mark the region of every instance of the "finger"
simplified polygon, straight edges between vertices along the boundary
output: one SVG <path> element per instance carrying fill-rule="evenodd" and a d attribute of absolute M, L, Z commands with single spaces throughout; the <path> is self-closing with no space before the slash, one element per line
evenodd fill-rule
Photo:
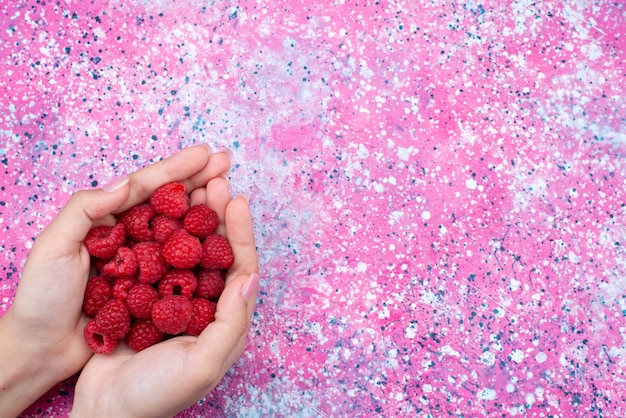
<path fill-rule="evenodd" d="M 177 153 L 148 167 L 140 170 L 130 175 L 130 194 L 128 199 L 118 211 L 121 212 L 129 208 L 147 200 L 152 193 L 159 187 L 167 183 L 177 181 L 182 181 L 187 182 L 197 174 L 207 170 L 207 165 L 209 161 L 210 149 L 203 144 L 184 149 Z M 186 184 L 187 191 L 193 189 L 190 184 Z"/>
<path fill-rule="evenodd" d="M 193 190 L 200 187 L 204 187 L 211 179 L 218 177 L 225 177 L 230 170 L 231 166 L 231 162 L 230 153 L 224 152 L 220 152 L 211 155 L 207 164 L 201 171 L 191 176 L 188 180 L 184 181 L 187 190 Z"/>
<path fill-rule="evenodd" d="M 206 167 L 199 173 L 193 176 L 185 182 L 187 190 L 191 190 L 190 199 L 191 206 L 201 203 L 208 204 L 207 197 L 207 185 L 213 180 L 217 178 L 221 179 L 227 182 L 226 175 L 230 169 L 231 163 L 230 154 L 223 152 L 212 154 Z M 224 206 L 219 213 L 223 213 L 225 206 Z M 209 204 L 215 211 L 216 209 Z M 223 223 L 223 214 L 221 217 Z"/>
<path fill-rule="evenodd" d="M 222 366 L 214 372 L 223 375 L 240 356 L 245 346 L 249 323 L 254 310 L 259 286 L 259 275 L 255 273 L 249 276 L 238 276 L 228 283 L 222 294 L 218 303 L 215 319 L 198 337 L 196 348 L 202 364 L 218 363 Z"/>
<path fill-rule="evenodd" d="M 76 249 L 84 239 L 95 220 L 103 218 L 119 208 L 126 200 L 130 192 L 129 177 L 124 177 L 103 189 L 77 191 L 70 199 L 53 221 L 37 240 L 40 246 L 44 242 L 51 248 L 55 248 L 55 255 L 65 254 Z"/>
<path fill-rule="evenodd" d="M 247 197 L 240 195 L 228 203 L 225 213 L 225 234 L 232 248 L 234 257 L 234 265 L 228 270 L 227 280 L 232 276 L 243 275 L 248 276 L 253 273 L 258 273 L 258 258 L 255 244 L 252 217 L 248 204 Z"/>
<path fill-rule="evenodd" d="M 225 222 L 225 214 L 228 204 L 231 200 L 230 190 L 229 188 L 228 181 L 222 177 L 218 177 L 211 180 L 206 186 L 206 197 L 205 204 L 214 211 L 215 211 L 218 217 L 219 226 L 216 232 L 223 235 L 225 234 L 224 226 Z"/>
<path fill-rule="evenodd" d="M 235 263 L 229 270 L 225 288 L 218 302 L 215 320 L 198 336 L 198 350 L 204 362 L 222 360 L 220 373 L 225 373 L 232 364 L 240 355 L 244 347 L 249 322 L 253 312 L 259 285 L 258 272 L 258 259 L 254 240 L 253 223 L 246 196 L 239 195 L 228 203 L 225 212 L 225 225 L 226 235 L 231 245 L 235 258 Z"/>
<path fill-rule="evenodd" d="M 260 286 L 259 277 L 257 273 L 254 273 L 248 277 L 241 289 L 241 296 L 247 303 L 246 307 L 247 309 L 247 325 L 249 326 L 251 319 L 255 309 Z M 228 356 L 224 365 L 226 367 L 224 371 L 225 372 L 232 366 L 242 354 L 245 348 L 247 339 L 247 331 L 243 333 L 233 349 Z"/>
<path fill-rule="evenodd" d="M 193 190 L 190 195 L 190 206 L 194 206 L 202 203 L 206 204 L 206 190 L 204 187 L 200 187 Z"/>

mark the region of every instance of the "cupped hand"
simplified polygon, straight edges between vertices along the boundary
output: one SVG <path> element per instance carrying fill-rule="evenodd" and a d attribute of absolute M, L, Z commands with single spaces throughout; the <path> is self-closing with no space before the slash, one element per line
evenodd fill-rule
<path fill-rule="evenodd" d="M 218 231 L 227 237 L 233 249 L 235 263 L 227 272 L 226 285 L 217 305 L 216 318 L 198 337 L 188 336 L 178 336 L 159 343 L 140 352 L 133 351 L 122 341 L 113 353 L 105 355 L 94 355 L 82 371 L 76 387 L 73 416 L 114 416 L 147 417 L 171 416 L 199 400 L 215 387 L 227 371 L 241 355 L 245 347 L 248 325 L 254 309 L 258 285 L 258 267 L 257 254 L 254 242 L 252 219 L 246 198 L 242 196 L 231 199 L 227 181 L 221 177 L 210 180 L 206 187 L 194 190 L 191 195 L 191 204 L 205 203 L 219 214 L 220 224 Z"/>
<path fill-rule="evenodd" d="M 213 178 L 221 181 L 230 168 L 230 158 L 224 153 L 211 154 L 207 146 L 200 145 L 185 149 L 170 157 L 126 177 L 119 179 L 103 189 L 80 191 L 74 194 L 55 219 L 37 238 L 25 264 L 13 304 L 0 320 L 0 334 L 2 338 L 0 349 L 0 406 L 9 416 L 22 410 L 53 385 L 79 371 L 93 355 L 84 342 L 83 331 L 87 319 L 82 312 L 82 301 L 90 270 L 90 257 L 82 241 L 91 227 L 101 224 L 114 224 L 115 215 L 147 199 L 154 190 L 163 184 L 173 181 L 182 181 L 188 190 L 203 189 Z"/>

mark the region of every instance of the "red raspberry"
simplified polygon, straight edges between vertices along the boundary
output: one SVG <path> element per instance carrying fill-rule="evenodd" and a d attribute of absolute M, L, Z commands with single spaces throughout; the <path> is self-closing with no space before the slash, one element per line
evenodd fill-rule
<path fill-rule="evenodd" d="M 192 300 L 192 316 L 186 330 L 186 334 L 197 336 L 205 329 L 207 325 L 215 320 L 215 315 L 217 307 L 217 303 L 206 299 L 197 298 Z"/>
<path fill-rule="evenodd" d="M 184 229 L 189 233 L 201 239 L 203 239 L 214 233 L 218 226 L 219 222 L 217 213 L 204 204 L 197 204 L 199 205 L 192 206 L 184 217 L 183 222 Z"/>
<path fill-rule="evenodd" d="M 103 267 L 111 261 L 111 259 L 103 260 L 105 259 L 96 259 L 93 261 L 96 272 L 99 273 L 99 277 L 106 281 L 111 286 L 116 278 L 116 277 L 106 273 L 103 271 Z"/>
<path fill-rule="evenodd" d="M 119 247 L 123 245 L 126 238 L 125 226 L 122 224 L 118 224 L 114 226 L 98 226 L 91 229 L 88 233 L 84 241 L 84 243 L 88 251 L 92 256 L 102 259 L 108 259 L 114 257 Z"/>
<path fill-rule="evenodd" d="M 154 237 L 156 241 L 162 244 L 170 237 L 173 232 L 183 227 L 183 223 L 180 219 L 176 219 L 163 215 L 156 215 L 152 220 L 152 228 L 154 231 Z"/>
<path fill-rule="evenodd" d="M 157 189 L 150 197 L 150 203 L 152 206 L 158 213 L 169 216 L 173 218 L 182 218 L 189 209 L 189 196 L 186 192 L 185 187 L 182 183 L 176 182 L 172 182 L 164 185 Z"/>
<path fill-rule="evenodd" d="M 187 233 L 183 228 L 175 232 L 164 242 L 162 249 L 162 253 L 165 260 L 174 267 L 184 269 L 193 267 L 198 264 L 202 255 L 202 245 L 199 239 Z"/>
<path fill-rule="evenodd" d="M 158 299 L 158 293 L 151 285 L 145 284 L 137 284 L 129 290 L 126 304 L 131 315 L 131 317 L 141 319 L 149 319 L 151 316 L 151 309 L 153 305 Z"/>
<path fill-rule="evenodd" d="M 230 245 L 226 238 L 219 234 L 215 234 L 207 237 L 202 245 L 202 256 L 200 260 L 200 265 L 205 268 L 213 268 L 228 269 L 234 264 L 234 256 Z"/>
<path fill-rule="evenodd" d="M 91 319 L 87 324 L 84 330 L 84 338 L 89 348 L 96 354 L 107 354 L 112 352 L 117 346 L 120 340 L 100 331 L 95 319 Z"/>
<path fill-rule="evenodd" d="M 141 351 L 149 347 L 158 343 L 163 340 L 164 334 L 155 326 L 153 322 L 148 319 L 135 321 L 126 337 L 126 342 L 130 348 L 136 351 Z"/>
<path fill-rule="evenodd" d="M 191 300 L 183 296 L 177 295 L 172 295 L 162 298 L 153 305 L 151 315 L 153 322 L 160 331 L 166 334 L 170 334 L 174 335 L 179 334 L 185 331 L 192 316 L 192 304 Z"/>
<path fill-rule="evenodd" d="M 160 243 L 155 242 L 145 242 L 134 245 L 133 250 L 137 258 L 137 262 L 139 269 L 138 281 L 142 283 L 151 284 L 155 283 L 162 278 L 163 274 L 167 271 L 168 266 L 162 255 Z"/>
<path fill-rule="evenodd" d="M 121 277 L 116 279 L 112 286 L 112 292 L 113 298 L 126 302 L 128 294 L 132 287 L 136 285 L 139 282 L 133 277 Z"/>
<path fill-rule="evenodd" d="M 86 315 L 93 318 L 102 307 L 111 299 L 112 295 L 111 286 L 103 279 L 99 277 L 91 277 L 88 282 L 86 287 L 83 304 L 83 310 Z"/>
<path fill-rule="evenodd" d="M 161 298 L 170 295 L 181 295 L 191 299 L 196 288 L 197 280 L 195 275 L 190 269 L 173 269 L 168 271 L 158 283 L 158 293 Z"/>
<path fill-rule="evenodd" d="M 102 272 L 107 275 L 117 277 L 126 277 L 133 276 L 137 270 L 137 261 L 135 253 L 130 248 L 123 246 L 118 249 L 115 257 L 102 267 Z"/>
<path fill-rule="evenodd" d="M 125 226 L 128 237 L 138 242 L 150 241 L 154 240 L 154 232 L 151 227 L 150 222 L 155 215 L 156 214 L 153 208 L 147 204 L 134 206 L 119 216 L 118 222 L 122 222 Z"/>
<path fill-rule="evenodd" d="M 197 276 L 197 286 L 194 295 L 199 298 L 212 299 L 218 299 L 225 287 L 225 281 L 222 272 L 218 269 L 201 269 Z"/>
<path fill-rule="evenodd" d="M 123 338 L 128 332 L 130 328 L 130 314 L 124 302 L 116 299 L 112 299 L 103 306 L 98 312 L 94 320 L 97 326 L 97 331 L 103 334 L 106 334 L 114 338 Z"/>

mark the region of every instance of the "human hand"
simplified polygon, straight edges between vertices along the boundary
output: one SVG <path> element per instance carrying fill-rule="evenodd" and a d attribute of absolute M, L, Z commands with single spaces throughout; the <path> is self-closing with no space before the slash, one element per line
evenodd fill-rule
<path fill-rule="evenodd" d="M 82 313 L 82 302 L 90 267 L 90 257 L 82 241 L 91 227 L 101 224 L 114 224 L 114 216 L 143 201 L 159 186 L 170 181 L 181 181 L 198 196 L 206 193 L 203 187 L 213 179 L 222 178 L 230 167 L 230 160 L 225 153 L 210 154 L 206 146 L 195 146 L 126 177 L 120 179 L 104 189 L 79 191 L 75 193 L 48 228 L 36 239 L 23 270 L 19 286 L 12 306 L 0 320 L 0 410 L 8 416 L 16 415 L 52 386 L 79 371 L 92 355 L 84 341 L 83 332 L 87 319 Z"/>
<path fill-rule="evenodd" d="M 76 387 L 73 416 L 122 416 L 145 417 L 171 416 L 196 402 L 213 389 L 232 365 L 241 355 L 245 346 L 248 325 L 254 309 L 258 284 L 258 268 L 252 221 L 246 197 L 241 196 L 231 199 L 228 184 L 224 178 L 216 178 L 209 181 L 206 187 L 195 190 L 191 196 L 191 204 L 205 203 L 217 213 L 220 221 L 218 232 L 227 236 L 233 250 L 236 263 L 227 271 L 225 288 L 218 302 L 215 320 L 197 337 L 187 335 L 174 337 L 139 352 L 132 350 L 122 340 L 113 353 L 105 355 L 94 355 L 82 371 Z"/>
<path fill-rule="evenodd" d="M 221 222 L 220 229 L 224 232 L 232 247 L 236 261 L 227 274 L 225 288 L 218 302 L 215 318 L 199 336 L 178 336 L 159 343 L 140 352 L 133 351 L 122 341 L 113 353 L 106 355 L 94 355 L 82 371 L 76 387 L 73 416 L 144 416 L 148 417 L 171 416 L 197 401 L 216 386 L 219 381 L 241 354 L 245 346 L 248 325 L 253 311 L 258 286 L 257 257 L 254 243 L 251 217 L 246 199 L 242 197 L 230 198 L 227 183 L 222 179 L 214 179 L 207 184 L 206 203 L 218 213 Z M 203 192 L 192 196 L 192 204 L 201 202 Z"/>

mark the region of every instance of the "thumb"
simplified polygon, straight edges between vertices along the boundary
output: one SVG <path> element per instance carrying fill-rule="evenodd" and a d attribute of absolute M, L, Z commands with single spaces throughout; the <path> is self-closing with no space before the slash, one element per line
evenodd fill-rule
<path fill-rule="evenodd" d="M 249 276 L 242 275 L 232 278 L 227 284 L 219 300 L 214 322 L 210 323 L 198 338 L 198 348 L 203 359 L 203 364 L 218 364 L 222 376 L 241 355 L 244 349 L 249 325 L 254 309 L 259 287 L 259 275 L 254 273 Z"/>
<path fill-rule="evenodd" d="M 102 219 L 109 215 L 122 205 L 128 197 L 130 190 L 128 186 L 129 178 L 125 175 L 102 189 L 90 190 L 82 190 L 74 193 L 70 199 L 52 222 L 40 236 L 38 240 L 41 246 L 42 241 L 55 247 L 60 254 L 68 253 L 76 250 L 92 227 L 95 220 Z"/>

